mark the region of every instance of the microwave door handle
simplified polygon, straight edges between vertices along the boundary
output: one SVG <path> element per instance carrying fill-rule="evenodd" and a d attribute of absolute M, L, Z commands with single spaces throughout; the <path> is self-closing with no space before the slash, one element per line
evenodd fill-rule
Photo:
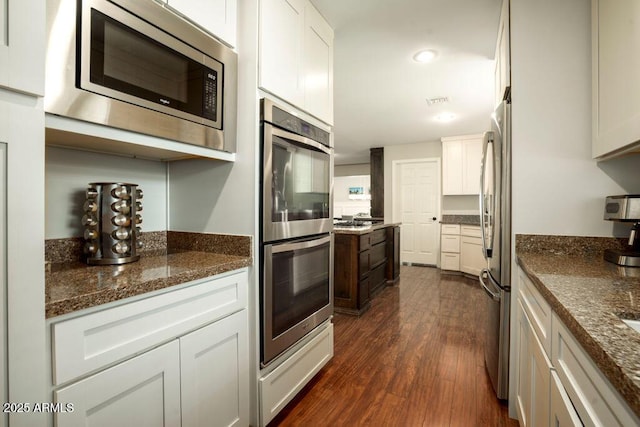
<path fill-rule="evenodd" d="M 322 144 L 308 138 L 297 135 L 274 127 L 269 125 L 271 135 L 274 135 L 286 140 L 293 141 L 308 146 L 312 147 L 328 155 L 331 155 L 331 148 L 327 147 Z"/>
<path fill-rule="evenodd" d="M 331 242 L 331 236 L 327 236 L 320 239 L 316 239 L 299 242 L 295 242 L 283 244 L 271 245 L 273 254 L 278 253 L 287 252 L 295 250 L 305 249 L 317 247 L 325 244 Z"/>

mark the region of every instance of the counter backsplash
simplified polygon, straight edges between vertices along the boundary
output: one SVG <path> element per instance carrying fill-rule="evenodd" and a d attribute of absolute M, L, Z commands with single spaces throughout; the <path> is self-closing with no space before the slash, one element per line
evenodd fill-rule
<path fill-rule="evenodd" d="M 252 257 L 251 236 L 224 235 L 220 234 L 167 231 L 156 231 L 154 232 L 143 232 L 141 237 L 144 247 L 138 252 L 143 256 L 154 256 L 187 251 L 198 251 L 241 256 Z M 84 239 L 80 237 L 52 239 L 45 240 L 45 260 L 47 264 L 56 264 L 83 261 L 83 253 Z"/>

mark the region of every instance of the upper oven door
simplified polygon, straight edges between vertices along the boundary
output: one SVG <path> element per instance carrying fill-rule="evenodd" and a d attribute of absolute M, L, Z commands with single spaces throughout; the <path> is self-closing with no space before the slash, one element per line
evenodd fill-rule
<path fill-rule="evenodd" d="M 81 14 L 79 86 L 83 89 L 222 130 L 222 110 L 223 64 L 125 10 L 105 0 L 84 0 L 82 4 Z M 155 6 L 150 4 L 150 14 Z M 168 32 L 172 28 L 162 28 Z"/>
<path fill-rule="evenodd" d="M 332 149 L 314 141 L 277 128 L 263 121 L 263 183 L 262 190 L 263 204 L 263 238 L 265 242 L 330 232 L 332 228 L 333 209 L 332 204 L 332 182 L 333 160 Z"/>

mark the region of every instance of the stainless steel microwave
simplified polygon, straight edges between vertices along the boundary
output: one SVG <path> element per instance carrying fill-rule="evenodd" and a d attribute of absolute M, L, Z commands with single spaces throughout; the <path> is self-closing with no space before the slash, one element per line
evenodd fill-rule
<path fill-rule="evenodd" d="M 189 23 L 154 0 L 48 0 L 47 5 L 47 42 L 45 112 L 230 152 L 235 152 L 237 73 L 237 54 L 208 34 Z"/>

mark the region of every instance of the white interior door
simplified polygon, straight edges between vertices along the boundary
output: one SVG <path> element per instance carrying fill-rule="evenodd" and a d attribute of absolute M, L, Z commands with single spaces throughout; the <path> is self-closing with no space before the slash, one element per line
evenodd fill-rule
<path fill-rule="evenodd" d="M 439 159 L 423 159 L 425 160 L 400 161 L 394 162 L 393 175 L 394 186 L 393 190 L 393 222 L 401 222 L 401 249 L 400 260 L 404 263 L 436 265 L 439 251 L 439 225 L 438 220 L 440 212 L 440 166 Z"/>

